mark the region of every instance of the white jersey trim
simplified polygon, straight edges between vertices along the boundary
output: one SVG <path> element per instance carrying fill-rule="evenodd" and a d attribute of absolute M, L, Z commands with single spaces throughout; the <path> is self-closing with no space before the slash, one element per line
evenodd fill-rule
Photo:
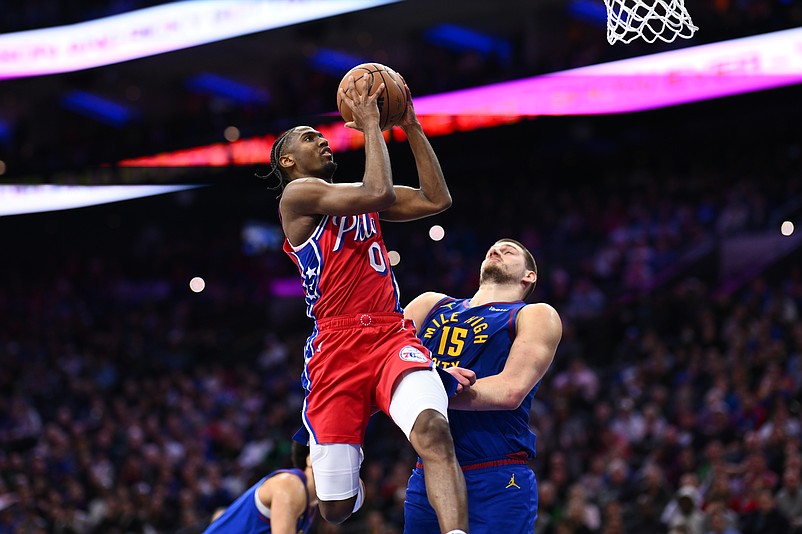
<path fill-rule="evenodd" d="M 258 492 L 261 487 L 267 480 L 266 478 L 259 486 L 254 493 L 254 502 L 257 509 L 262 515 L 269 519 L 271 517 L 271 513 L 270 509 L 262 503 L 258 496 Z"/>
<path fill-rule="evenodd" d="M 288 237 L 286 239 L 291 248 L 295 252 L 297 252 L 304 248 L 306 245 L 315 240 L 319 237 L 328 221 L 330 216 L 326 215 L 323 216 L 313 232 L 303 243 L 297 246 L 293 245 L 290 241 Z"/>

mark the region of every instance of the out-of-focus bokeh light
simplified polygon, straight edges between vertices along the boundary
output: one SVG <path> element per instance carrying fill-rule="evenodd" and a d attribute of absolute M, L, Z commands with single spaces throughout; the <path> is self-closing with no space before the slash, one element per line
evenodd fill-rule
<path fill-rule="evenodd" d="M 224 136 L 227 141 L 232 142 L 236 141 L 240 139 L 240 130 L 234 126 L 230 126 L 224 129 Z"/>
<path fill-rule="evenodd" d="M 400 255 L 397 251 L 393 250 L 392 250 L 388 252 L 388 256 L 391 266 L 395 266 L 399 264 L 401 259 Z"/>
<path fill-rule="evenodd" d="M 439 225 L 435 225 L 430 228 L 429 233 L 429 237 L 434 241 L 438 241 L 442 240 L 445 234 L 444 228 Z"/>
<path fill-rule="evenodd" d="M 195 277 L 190 280 L 189 287 L 193 292 L 198 293 L 204 290 L 206 285 L 204 279 L 200 277 Z"/>
<path fill-rule="evenodd" d="M 781 233 L 785 236 L 789 236 L 793 234 L 794 230 L 794 224 L 790 221 L 784 221 L 781 225 Z"/>

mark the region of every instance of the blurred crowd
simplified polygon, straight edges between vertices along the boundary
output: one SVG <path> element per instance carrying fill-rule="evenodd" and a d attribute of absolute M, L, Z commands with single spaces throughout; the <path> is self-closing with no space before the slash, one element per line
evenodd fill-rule
<path fill-rule="evenodd" d="M 482 185 L 484 177 L 461 178 L 453 208 L 437 219 L 446 227 L 446 238 L 435 245 L 425 234 L 430 222 L 385 225 L 386 240 L 403 257 L 396 269 L 405 303 L 420 291 L 435 289 L 463 297 L 473 293 L 484 248 L 502 235 L 518 238 L 533 250 L 541 265 L 535 299 L 552 303 L 564 319 L 564 335 L 554 363 L 538 392 L 530 421 L 538 436 L 538 456 L 532 461 L 541 488 L 537 534 L 580 533 L 760 534 L 802 532 L 801 444 L 802 352 L 802 272 L 799 254 L 775 264 L 733 292 L 718 291 L 723 281 L 690 266 L 623 303 L 617 299 L 630 287 L 629 256 L 655 258 L 651 271 L 674 265 L 699 243 L 773 228 L 773 214 L 800 197 L 799 182 L 790 176 L 724 182 L 722 175 L 711 174 L 691 180 L 657 180 L 641 186 L 609 187 L 510 179 L 504 201 L 467 193 Z M 211 188 L 70 212 L 2 218 L 0 225 L 11 253 L 0 268 L 0 533 L 198 533 L 213 514 L 266 473 L 289 464 L 289 438 L 299 426 L 301 349 L 310 329 L 300 297 L 276 293 L 274 281 L 296 277 L 291 262 L 276 249 L 256 253 L 241 246 L 242 223 L 263 214 L 274 198 L 259 184 L 259 191 Z M 377 415 L 368 431 L 363 469 L 369 497 L 363 510 L 341 527 L 318 523 L 317 533 L 401 533 L 405 484 L 415 459 L 412 449 L 383 415 Z M 189 278 L 202 273 L 208 286 L 201 294 L 188 291 Z M 475 224 L 477 212 L 493 216 L 493 224 Z M 610 264 L 611 248 L 622 256 L 606 270 L 598 266 Z"/>

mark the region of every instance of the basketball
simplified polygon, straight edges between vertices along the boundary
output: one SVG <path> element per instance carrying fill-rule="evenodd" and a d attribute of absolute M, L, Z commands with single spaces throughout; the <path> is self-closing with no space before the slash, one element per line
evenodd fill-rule
<path fill-rule="evenodd" d="M 348 95 L 348 77 L 352 75 L 358 88 L 359 81 L 365 73 L 371 74 L 368 81 L 368 94 L 373 95 L 382 83 L 386 84 L 384 89 L 377 99 L 377 103 L 380 113 L 380 129 L 385 130 L 391 129 L 404 116 L 407 106 L 407 94 L 403 77 L 390 67 L 377 63 L 364 63 L 354 67 L 345 74 L 339 85 Z M 352 112 L 348 105 L 343 102 L 338 88 L 337 97 L 337 106 L 341 116 L 347 122 L 353 120 Z"/>

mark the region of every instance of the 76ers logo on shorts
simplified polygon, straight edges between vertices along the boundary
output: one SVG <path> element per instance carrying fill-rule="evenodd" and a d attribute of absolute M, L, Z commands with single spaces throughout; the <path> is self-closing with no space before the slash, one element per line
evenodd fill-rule
<path fill-rule="evenodd" d="M 402 360 L 407 361 L 413 362 L 424 363 L 428 361 L 428 358 L 418 349 L 412 346 L 405 346 L 400 350 L 399 355 Z"/>

